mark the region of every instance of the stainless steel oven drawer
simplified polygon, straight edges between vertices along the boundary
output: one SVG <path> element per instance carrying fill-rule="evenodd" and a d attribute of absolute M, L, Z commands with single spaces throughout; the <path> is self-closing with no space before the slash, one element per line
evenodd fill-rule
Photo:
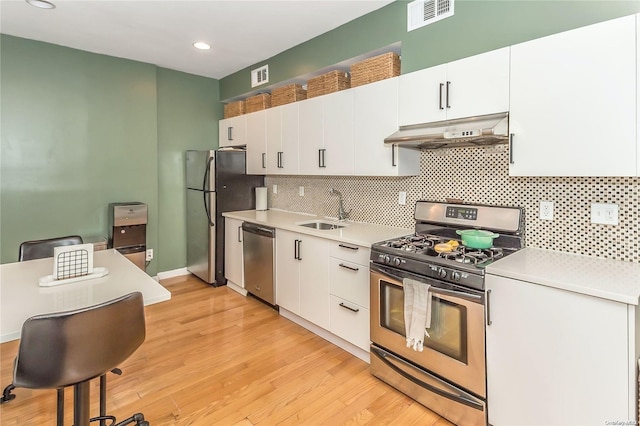
<path fill-rule="evenodd" d="M 375 376 L 437 413 L 459 426 L 475 426 L 487 424 L 486 405 L 484 401 L 447 382 L 375 345 L 371 345 L 370 351 L 371 357 L 370 371 Z"/>

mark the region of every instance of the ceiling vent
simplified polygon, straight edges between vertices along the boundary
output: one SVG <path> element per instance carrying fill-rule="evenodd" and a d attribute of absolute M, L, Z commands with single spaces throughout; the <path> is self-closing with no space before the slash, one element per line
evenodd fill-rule
<path fill-rule="evenodd" d="M 411 31 L 424 26 L 431 24 L 440 20 L 454 15 L 454 0 L 415 0 L 407 5 L 407 31 Z"/>
<path fill-rule="evenodd" d="M 258 68 L 251 71 L 251 87 L 255 87 L 269 82 L 269 78 L 268 65 L 264 65 L 263 67 Z"/>

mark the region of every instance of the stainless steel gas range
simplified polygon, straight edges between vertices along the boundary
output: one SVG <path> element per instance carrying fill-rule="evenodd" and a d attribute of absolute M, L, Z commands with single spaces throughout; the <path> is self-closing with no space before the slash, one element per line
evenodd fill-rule
<path fill-rule="evenodd" d="M 487 424 L 486 401 L 485 327 L 484 267 L 493 262 L 523 247 L 524 221 L 524 209 L 515 207 L 443 203 L 418 200 L 415 209 L 415 234 L 376 243 L 372 246 L 370 270 L 371 324 L 371 373 L 457 425 L 483 425 Z M 430 300 L 429 322 L 425 326 L 423 350 L 419 351 L 407 346 L 405 311 L 414 310 L 413 305 L 407 305 L 405 286 L 416 286 L 426 291 Z M 463 245 L 456 230 L 481 229 L 498 234 L 487 249 L 472 249 Z"/>

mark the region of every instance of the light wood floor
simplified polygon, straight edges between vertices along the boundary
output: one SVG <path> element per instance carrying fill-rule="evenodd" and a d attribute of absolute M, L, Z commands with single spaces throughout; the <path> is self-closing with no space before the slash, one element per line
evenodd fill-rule
<path fill-rule="evenodd" d="M 295 425 L 299 424 L 328 425 L 354 424 L 451 425 L 447 421 L 370 375 L 368 364 L 286 319 L 253 298 L 246 298 L 225 287 L 213 288 L 190 276 L 175 278 L 161 283 L 172 292 L 172 300 L 146 307 L 147 328 L 146 342 L 121 366 L 123 376 L 108 376 L 108 412 L 121 420 L 140 410 L 152 425 Z M 28 425 L 55 425 L 55 390 L 15 389 L 16 399 L 0 406 L 0 422 L 1 426 Z M 13 360 L 17 351 L 18 340 L 0 345 L 1 387 L 11 383 Z M 65 424 L 72 425 L 72 389 L 67 389 Z M 97 415 L 97 379 L 92 385 L 92 415 Z"/>

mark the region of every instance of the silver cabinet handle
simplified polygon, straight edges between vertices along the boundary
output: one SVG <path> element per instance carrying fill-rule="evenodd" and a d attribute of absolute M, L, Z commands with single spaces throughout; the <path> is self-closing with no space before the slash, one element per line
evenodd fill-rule
<path fill-rule="evenodd" d="M 263 169 L 266 168 L 266 153 L 262 153 L 262 167 Z"/>
<path fill-rule="evenodd" d="M 326 168 L 325 159 L 325 157 L 326 149 L 319 149 L 319 167 L 322 168 Z"/>
<path fill-rule="evenodd" d="M 302 260 L 301 255 L 300 257 L 301 250 L 300 252 L 301 246 L 301 240 L 296 239 L 294 242 L 294 259 L 298 260 Z"/>
<path fill-rule="evenodd" d="M 447 80 L 446 85 L 446 108 L 450 108 L 450 103 L 449 99 L 451 82 Z"/>
<path fill-rule="evenodd" d="M 359 310 L 358 308 L 353 308 L 348 306 L 341 302 L 340 304 L 339 302 L 339 306 L 346 309 L 356 313 L 360 311 Z"/>
<path fill-rule="evenodd" d="M 238 242 L 242 243 L 241 236 L 242 232 L 241 229 L 242 231 L 242 226 L 239 226 L 238 229 Z"/>
<path fill-rule="evenodd" d="M 392 144 L 392 167 L 396 167 L 397 166 L 396 157 L 396 151 L 398 148 L 397 144 Z"/>
<path fill-rule="evenodd" d="M 510 133 L 509 138 L 509 162 L 510 164 L 514 164 L 513 153 L 513 147 L 514 133 Z"/>
<path fill-rule="evenodd" d="M 348 249 L 356 251 L 360 248 L 359 247 L 355 247 L 349 246 L 343 244 L 339 244 L 339 247 Z"/>
<path fill-rule="evenodd" d="M 443 91 L 444 85 L 445 84 L 441 83 L 439 85 L 439 109 L 441 110 L 445 109 L 443 108 L 442 99 Z"/>
<path fill-rule="evenodd" d="M 355 268 L 341 263 L 338 265 L 343 268 L 348 269 L 355 272 L 359 271 L 359 268 Z"/>
<path fill-rule="evenodd" d="M 490 315 L 490 295 L 492 291 L 491 289 L 488 289 L 486 293 L 486 304 L 487 326 L 488 326 L 492 325 L 492 321 Z"/>
<path fill-rule="evenodd" d="M 231 126 L 229 127 L 228 128 L 228 140 L 231 141 L 233 140 L 232 133 L 232 131 L 233 127 Z"/>
<path fill-rule="evenodd" d="M 282 163 L 283 156 L 283 152 L 278 152 L 277 155 L 277 167 L 279 168 L 283 168 L 283 161 Z"/>

